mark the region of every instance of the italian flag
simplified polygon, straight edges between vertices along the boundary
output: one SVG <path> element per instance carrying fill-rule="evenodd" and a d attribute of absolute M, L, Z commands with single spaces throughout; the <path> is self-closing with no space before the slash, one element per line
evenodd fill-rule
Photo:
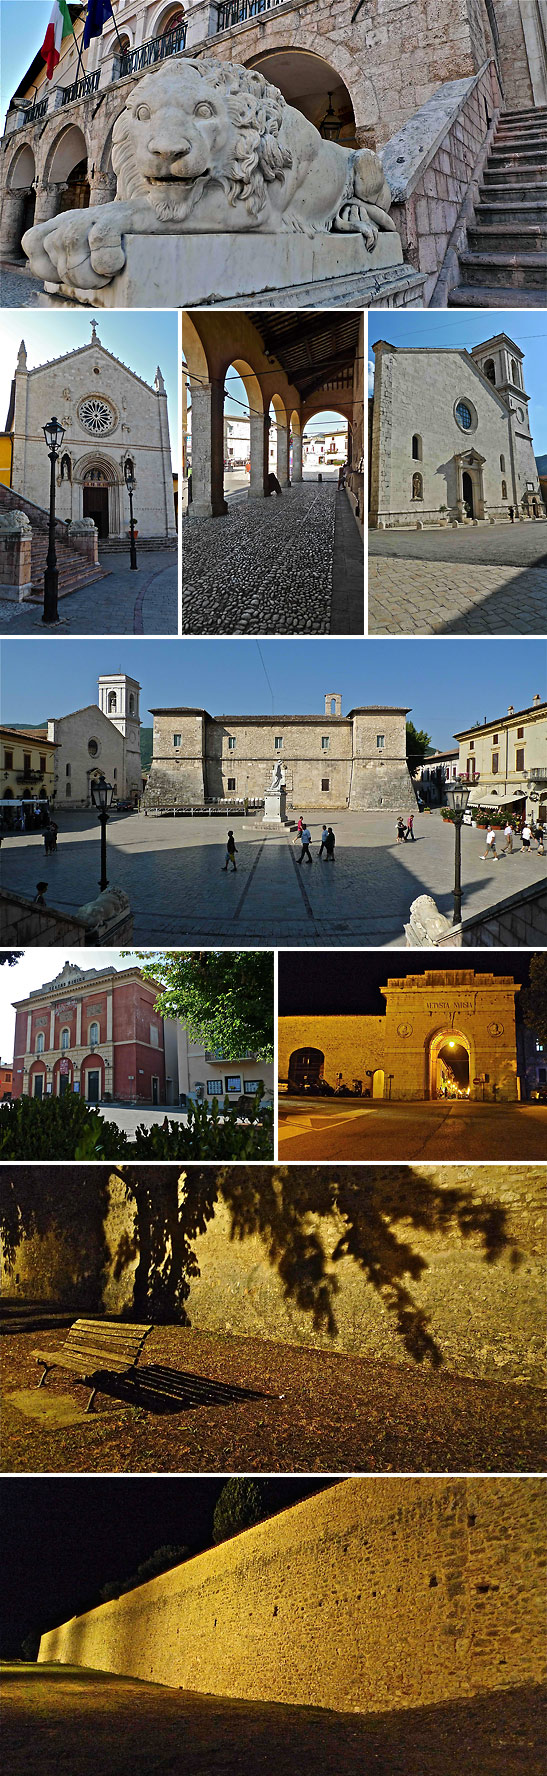
<path fill-rule="evenodd" d="M 46 64 L 46 73 L 49 81 L 53 78 L 54 71 L 60 59 L 60 51 L 62 42 L 67 35 L 72 32 L 72 25 L 67 0 L 55 0 L 44 40 L 40 53 Z"/>

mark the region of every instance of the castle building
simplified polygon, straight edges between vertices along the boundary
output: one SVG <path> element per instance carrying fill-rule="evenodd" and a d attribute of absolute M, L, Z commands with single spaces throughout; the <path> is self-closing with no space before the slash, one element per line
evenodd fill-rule
<path fill-rule="evenodd" d="M 102 345 L 93 320 L 91 342 L 52 361 L 29 370 L 24 340 L 19 350 L 6 427 L 12 441 L 11 489 L 42 509 L 49 507 L 49 459 L 44 443 L 43 426 L 54 414 L 66 430 L 57 467 L 56 516 L 65 522 L 92 517 L 102 540 L 127 537 L 131 518 L 124 471 L 129 464 L 135 476 L 134 510 L 140 538 L 162 541 L 176 536 L 167 398 L 162 374 L 158 367 L 153 389 Z"/>
<path fill-rule="evenodd" d="M 213 716 L 200 707 L 154 708 L 153 757 L 145 797 L 146 807 L 198 805 L 217 800 L 262 799 L 270 781 L 273 762 L 282 762 L 288 803 L 296 810 L 385 807 L 400 811 L 415 807 L 415 794 L 406 761 L 406 708 L 377 706 L 355 708 L 343 717 L 340 694 L 326 694 L 324 715 L 240 716 Z"/>
<path fill-rule="evenodd" d="M 472 348 L 395 347 L 383 340 L 375 345 L 374 393 L 370 405 L 371 437 L 370 470 L 370 526 L 375 528 L 508 519 L 512 507 L 515 517 L 540 518 L 546 516 L 531 436 L 521 350 L 504 332 Z"/>
<path fill-rule="evenodd" d="M 359 1095 L 398 1100 L 424 1100 L 455 1096 L 490 1102 L 516 1100 L 520 1094 L 517 1060 L 515 1004 L 520 987 L 512 977 L 462 970 L 438 970 L 388 979 L 381 992 L 386 1004 L 385 1016 L 335 1015 L 280 1016 L 278 1028 L 280 1080 L 296 1093 L 323 1080 L 335 1091 L 343 1085 Z"/>
<path fill-rule="evenodd" d="M 117 971 L 113 966 L 86 970 L 67 961 L 57 976 L 17 1003 L 13 1071 L 13 1097 L 62 1096 L 67 1090 L 80 1094 L 89 1104 L 112 1099 L 127 1103 L 158 1104 L 165 1102 L 165 1066 L 163 1018 L 154 1010 L 158 988 L 144 979 L 135 965 Z"/>

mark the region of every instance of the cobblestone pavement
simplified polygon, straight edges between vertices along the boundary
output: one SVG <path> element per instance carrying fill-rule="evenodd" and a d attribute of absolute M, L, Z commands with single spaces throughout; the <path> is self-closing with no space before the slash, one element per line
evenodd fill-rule
<path fill-rule="evenodd" d="M 233 500 L 226 515 L 213 519 L 185 518 L 182 533 L 182 627 L 186 634 L 328 634 L 331 629 L 331 608 L 337 501 L 345 499 L 332 482 L 322 484 L 301 482 L 266 500 Z M 362 598 L 363 576 L 359 566 L 360 579 L 358 589 Z"/>
<path fill-rule="evenodd" d="M 261 823 L 241 817 L 232 823 L 238 848 L 237 873 L 222 873 L 226 827 L 223 819 L 154 817 L 128 813 L 112 817 L 107 831 L 109 881 L 127 891 L 134 913 L 134 938 L 140 943 L 298 946 L 363 944 L 381 948 L 404 947 L 404 927 L 413 900 L 424 891 L 432 894 L 441 912 L 451 915 L 454 868 L 454 830 L 436 814 L 415 815 L 416 842 L 398 846 L 394 841 L 395 813 L 345 813 L 331 816 L 338 842 L 335 864 L 317 858 L 322 817 L 310 816 L 313 864 L 298 866 L 299 849 L 291 832 L 265 836 Z M 71 913 L 93 896 L 99 873 L 99 841 L 96 819 L 88 812 L 57 815 L 60 829 L 57 852 L 45 860 L 39 834 L 10 836 L 2 845 L 2 885 L 33 897 L 38 879 L 48 879 L 48 903 Z M 498 863 L 481 861 L 485 833 L 464 826 L 462 833 L 463 913 L 478 912 L 515 893 L 524 883 L 546 880 L 547 860 L 518 850 Z"/>
<path fill-rule="evenodd" d="M 19 1664 L 3 1668 L 5 1753 L 13 1776 L 91 1776 L 106 1769 L 113 1776 L 215 1776 L 264 1776 L 275 1769 L 276 1776 L 330 1776 L 335 1770 L 341 1776 L 502 1776 L 536 1776 L 543 1776 L 544 1695 L 540 1687 L 529 1685 L 401 1712 L 360 1715 L 267 1702 L 249 1702 L 184 1691 L 81 1668 Z"/>
<path fill-rule="evenodd" d="M 450 562 L 456 564 L 518 567 L 547 567 L 547 519 L 524 522 L 512 525 L 508 523 L 493 525 L 484 523 L 447 530 L 418 531 L 409 529 L 385 532 L 373 530 L 369 531 L 369 555 L 377 557 L 415 559 L 425 562 Z"/>
<path fill-rule="evenodd" d="M 59 600 L 59 623 L 47 627 L 47 633 L 56 636 L 98 634 L 177 634 L 178 614 L 177 608 L 178 560 L 176 546 L 174 550 L 140 551 L 137 570 L 131 570 L 126 556 L 106 551 L 99 559 L 107 577 L 89 584 Z M 44 634 L 41 605 L 17 604 L 0 598 L 0 631 L 8 631 L 11 636 Z"/>
<path fill-rule="evenodd" d="M 520 571 L 512 567 L 418 561 L 404 558 L 391 559 L 369 558 L 368 625 L 370 634 L 544 634 L 547 624 L 547 569 L 535 566 Z"/>
<path fill-rule="evenodd" d="M 547 1149 L 547 1107 L 535 1104 L 483 1104 L 471 1102 L 381 1102 L 357 1108 L 355 1100 L 332 1106 L 332 1099 L 311 1106 L 309 1098 L 287 1100 L 279 1098 L 279 1157 L 285 1160 L 419 1160 L 435 1162 L 489 1160 L 544 1160 Z"/>
<path fill-rule="evenodd" d="M 43 282 L 32 277 L 22 269 L 18 270 L 10 262 L 0 261 L 0 307 L 19 308 L 27 308 L 36 307 L 38 297 L 43 291 Z"/>

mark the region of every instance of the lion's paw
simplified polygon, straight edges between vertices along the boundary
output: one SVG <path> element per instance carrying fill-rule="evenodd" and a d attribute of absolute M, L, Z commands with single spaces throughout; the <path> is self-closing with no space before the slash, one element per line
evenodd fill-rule
<path fill-rule="evenodd" d="M 338 231 L 352 233 L 359 233 L 363 238 L 368 251 L 373 251 L 378 238 L 378 229 L 371 220 L 363 202 L 353 199 L 342 206 L 334 219 L 333 228 Z"/>

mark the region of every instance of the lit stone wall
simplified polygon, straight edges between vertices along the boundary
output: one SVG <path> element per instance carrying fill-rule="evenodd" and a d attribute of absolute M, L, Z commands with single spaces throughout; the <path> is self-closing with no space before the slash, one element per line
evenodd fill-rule
<path fill-rule="evenodd" d="M 544 1483 L 534 1479 L 375 1479 L 347 1480 L 119 1598 L 43 1634 L 38 1659 L 79 1665 L 209 1694 L 316 1706 L 360 1713 L 410 1708 L 539 1681 L 544 1671 Z"/>

